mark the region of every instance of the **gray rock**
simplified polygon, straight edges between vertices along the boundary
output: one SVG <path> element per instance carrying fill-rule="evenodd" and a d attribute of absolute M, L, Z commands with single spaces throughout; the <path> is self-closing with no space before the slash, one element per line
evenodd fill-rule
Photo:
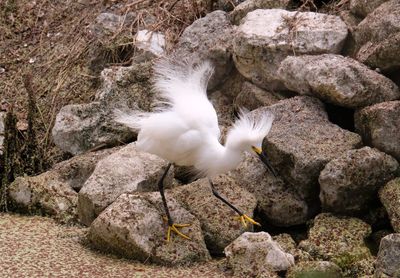
<path fill-rule="evenodd" d="M 232 103 L 232 99 L 224 94 L 223 93 L 223 92 L 218 90 L 211 93 L 209 97 L 210 102 L 211 102 L 215 109 L 218 117 L 218 123 L 221 133 L 221 142 L 224 142 L 229 128 L 232 124 L 234 119 L 234 111 Z"/>
<path fill-rule="evenodd" d="M 225 252 L 227 259 L 227 264 L 234 272 L 235 276 L 242 277 L 276 277 L 278 276 L 273 276 L 275 271 L 283 271 L 294 265 L 294 259 L 292 255 L 285 252 L 283 250 L 272 238 L 267 232 L 252 233 L 246 232 L 225 248 Z"/>
<path fill-rule="evenodd" d="M 278 226 L 290 226 L 305 223 L 308 218 L 308 204 L 301 198 L 298 195 L 291 186 L 286 184 L 280 177 L 274 177 L 261 161 L 256 157 L 247 153 L 244 160 L 235 170 L 230 172 L 229 175 L 243 188 L 252 193 L 256 196 L 258 204 L 257 208 L 264 214 L 267 221 L 272 224 Z"/>
<path fill-rule="evenodd" d="M 380 187 L 400 173 L 400 168 L 398 162 L 391 156 L 370 147 L 364 147 L 360 149 L 348 151 L 341 156 L 330 161 L 320 173 L 319 180 L 321 190 L 320 195 L 321 204 L 324 210 L 341 214 L 356 214 L 367 210 L 371 201 L 376 198 L 376 193 Z"/>
<path fill-rule="evenodd" d="M 134 39 L 135 47 L 138 49 L 142 51 L 144 56 L 148 56 L 152 58 L 161 56 L 164 53 L 166 44 L 165 39 L 165 35 L 160 32 L 155 32 L 148 30 L 139 30 L 136 34 Z"/>
<path fill-rule="evenodd" d="M 396 70 L 400 67 L 400 58 L 398 54 L 400 51 L 400 32 L 398 32 L 390 35 L 382 41 L 376 42 L 369 42 L 364 45 L 359 51 L 356 58 L 361 62 L 373 68 L 379 68 L 380 70 L 388 72 Z"/>
<path fill-rule="evenodd" d="M 223 94 L 229 97 L 233 101 L 242 90 L 242 87 L 245 81 L 245 78 L 234 68 L 231 72 L 228 79 L 223 83 L 219 89 Z"/>
<path fill-rule="evenodd" d="M 93 152 L 78 156 L 66 161 L 57 164 L 50 170 L 37 176 L 29 177 L 18 177 L 9 187 L 9 196 L 15 206 L 22 210 L 32 213 L 39 213 L 49 215 L 63 223 L 69 223 L 77 221 L 77 207 L 78 195 L 77 191 L 81 188 L 83 184 L 93 171 L 98 161 L 116 150 L 112 149 L 103 151 Z"/>
<path fill-rule="evenodd" d="M 377 258 L 375 277 L 400 277 L 400 233 L 391 234 L 384 237 L 381 241 Z"/>
<path fill-rule="evenodd" d="M 240 73 L 255 84 L 267 89 L 282 89 L 283 85 L 278 78 L 276 72 L 281 62 L 289 55 L 336 53 L 340 53 L 348 33 L 347 26 L 339 17 L 324 14 L 308 12 L 293 12 L 277 9 L 263 10 L 259 9 L 249 13 L 242 21 L 233 40 L 233 56 L 236 67 Z"/>
<path fill-rule="evenodd" d="M 273 236 L 273 240 L 277 242 L 285 252 L 290 254 L 294 257 L 296 264 L 300 262 L 307 261 L 312 261 L 313 259 L 309 253 L 305 251 L 298 248 L 297 244 L 289 234 L 279 234 L 275 236 Z"/>
<path fill-rule="evenodd" d="M 302 261 L 289 269 L 286 275 L 286 278 L 298 278 L 302 277 L 319 278 L 343 278 L 340 267 L 333 263 L 328 261 Z"/>
<path fill-rule="evenodd" d="M 344 217 L 339 218 L 327 213 L 321 213 L 314 220 L 314 222 L 308 233 L 308 239 L 300 242 L 299 247 L 312 255 L 314 259 L 330 261 L 336 264 L 345 271 L 352 268 L 352 266 L 360 260 L 372 258 L 370 251 L 365 244 L 365 240 L 371 233 L 371 227 L 359 219 Z"/>
<path fill-rule="evenodd" d="M 366 18 L 358 25 L 354 34 L 357 49 L 361 49 L 367 42 L 373 43 L 377 43 L 381 42 L 386 39 L 392 34 L 400 32 L 400 2 L 397 0 L 392 0 L 384 3 L 377 8 L 372 12 L 368 14 Z"/>
<path fill-rule="evenodd" d="M 3 147 L 4 137 L 5 119 L 6 113 L 2 112 L 0 112 L 0 155 L 4 154 L 3 153 Z"/>
<path fill-rule="evenodd" d="M 328 102 L 341 106 L 352 108 L 362 107 L 381 102 L 388 101 L 400 98 L 400 92 L 396 84 L 389 79 L 370 69 L 366 66 L 353 59 L 333 54 L 325 54 L 323 55 L 316 55 L 292 56 L 287 58 L 282 62 L 278 72 L 280 80 L 284 83 L 286 87 L 303 95 L 312 95 Z"/>
<path fill-rule="evenodd" d="M 243 82 L 240 93 L 236 97 L 234 101 L 234 106 L 237 111 L 241 108 L 244 108 L 250 111 L 263 106 L 268 106 L 277 103 L 283 97 L 277 93 L 274 93 L 266 91 L 249 82 Z"/>
<path fill-rule="evenodd" d="M 400 127 L 400 101 L 391 101 L 378 104 L 364 108 L 356 112 L 354 117 L 355 119 L 355 123 L 356 131 L 362 136 L 364 143 L 372 146 L 395 157 L 396 159 L 400 161 L 400 135 L 399 131 Z"/>
<path fill-rule="evenodd" d="M 201 60 L 208 59 L 212 61 L 215 67 L 214 73 L 208 84 L 208 89 L 212 89 L 224 81 L 231 70 L 233 66 L 231 51 L 232 37 L 234 32 L 234 28 L 229 21 L 227 13 L 220 11 L 215 11 L 208 14 L 204 17 L 197 20 L 184 30 L 172 55 L 178 59 L 186 58 L 192 60 Z"/>
<path fill-rule="evenodd" d="M 103 83 L 102 87 L 97 93 L 94 102 L 87 104 L 77 104 L 64 106 L 57 115 L 55 124 L 52 131 L 53 140 L 55 144 L 64 151 L 68 152 L 75 155 L 100 146 L 113 146 L 131 140 L 136 136 L 135 132 L 120 124 L 114 121 L 115 110 L 133 109 L 149 111 L 151 107 L 154 95 L 149 81 L 151 67 L 151 63 L 144 63 L 126 67 L 118 67 L 103 70 L 102 75 Z"/>
<path fill-rule="evenodd" d="M 100 13 L 96 18 L 95 23 L 91 26 L 91 30 L 97 38 L 104 38 L 108 36 L 112 36 L 116 34 L 122 27 L 129 27 L 133 23 L 134 19 L 134 15 L 131 13 L 126 14 L 125 16 L 121 16 L 111 13 Z"/>
<path fill-rule="evenodd" d="M 380 199 L 386 210 L 388 214 L 393 230 L 400 234 L 400 205 L 399 207 L 400 199 L 400 178 L 397 178 L 387 183 L 380 191 L 379 194 Z"/>
<path fill-rule="evenodd" d="M 153 191 L 158 190 L 157 182 L 163 173 L 167 165 L 166 161 L 154 155 L 148 153 L 140 152 L 136 149 L 135 143 L 131 143 L 113 154 L 102 159 L 96 166 L 95 170 L 85 183 L 78 196 L 78 213 L 80 221 L 85 225 L 89 225 L 100 213 L 123 193 L 131 193 L 137 191 Z M 173 178 L 173 171 L 171 168 L 164 182 L 166 188 L 171 187 Z"/>
<path fill-rule="evenodd" d="M 170 243 L 164 240 L 168 226 L 163 219 L 164 212 L 160 195 L 157 191 L 153 193 L 129 194 L 121 194 L 116 201 L 102 212 L 91 225 L 88 236 L 90 243 L 96 248 L 105 251 L 111 251 L 127 258 L 143 261 L 148 261 L 166 265 L 172 265 L 187 264 L 199 261 L 205 261 L 210 259 L 201 231 L 199 221 L 192 215 L 178 204 L 172 197 L 167 194 L 168 205 L 170 210 L 171 215 L 177 224 L 189 223 L 192 225 L 181 230 L 181 231 L 190 237 L 190 240 L 183 239 L 173 234 Z"/>
<path fill-rule="evenodd" d="M 290 4 L 290 0 L 246 0 L 235 7 L 233 11 L 229 14 L 230 19 L 233 24 L 238 25 L 240 22 L 248 13 L 257 9 L 270 9 L 279 8 L 284 9 L 288 8 L 289 4 Z"/>
<path fill-rule="evenodd" d="M 213 195 L 207 179 L 200 179 L 190 184 L 175 188 L 171 193 L 178 202 L 199 220 L 202 228 L 206 244 L 211 253 L 221 253 L 227 245 L 228 245 L 246 230 L 238 220 L 234 219 L 239 215 Z M 213 183 L 220 194 L 250 217 L 252 217 L 257 204 L 255 197 L 247 191 L 239 187 L 237 183 L 225 175 L 221 175 L 213 179 Z"/>
<path fill-rule="evenodd" d="M 377 8 L 383 3 L 389 1 L 387 0 L 351 0 L 350 3 L 350 9 L 352 13 L 359 16 L 364 18 L 365 17 L 370 13 L 374 11 Z"/>
<path fill-rule="evenodd" d="M 300 96 L 289 99 L 283 100 L 271 106 L 257 109 L 251 112 L 255 114 L 270 111 L 275 117 L 271 131 L 265 139 L 263 143 L 263 149 L 270 159 L 272 164 L 282 177 L 300 196 L 303 199 L 312 201 L 308 204 L 314 204 L 319 192 L 318 179 L 319 173 L 330 160 L 339 156 L 346 151 L 361 146 L 361 136 L 343 129 L 329 122 L 327 114 L 322 103 L 317 99 L 305 96 Z"/>

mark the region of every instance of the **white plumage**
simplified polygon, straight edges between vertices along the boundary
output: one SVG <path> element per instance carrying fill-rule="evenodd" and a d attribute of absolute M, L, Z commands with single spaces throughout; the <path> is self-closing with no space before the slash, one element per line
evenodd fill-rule
<path fill-rule="evenodd" d="M 177 165 L 193 166 L 210 177 L 217 174 L 226 172 L 235 168 L 240 162 L 244 151 L 260 150 L 263 138 L 268 134 L 272 124 L 273 116 L 267 113 L 256 119 L 249 114 L 241 112 L 238 118 L 227 134 L 226 144 L 222 145 L 219 140 L 220 133 L 216 111 L 208 99 L 206 90 L 208 81 L 213 71 L 212 65 L 207 61 L 195 66 L 189 63 L 175 63 L 165 60 L 155 65 L 155 88 L 160 95 L 160 100 L 154 112 L 125 114 L 119 115 L 117 121 L 130 127 L 138 130 L 137 149 L 157 155 Z"/>

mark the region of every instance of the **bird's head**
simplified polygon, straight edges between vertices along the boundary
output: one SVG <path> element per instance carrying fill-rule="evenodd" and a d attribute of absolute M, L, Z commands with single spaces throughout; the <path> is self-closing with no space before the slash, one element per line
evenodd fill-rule
<path fill-rule="evenodd" d="M 247 151 L 253 153 L 255 153 L 274 175 L 276 174 L 269 161 L 262 149 L 262 144 L 263 140 L 270 130 L 272 125 L 273 119 L 273 115 L 269 112 L 265 112 L 256 116 L 252 113 L 247 113 L 241 109 L 238 119 L 237 119 L 232 127 L 227 134 L 226 145 L 227 148 L 236 150 L 241 151 Z"/>

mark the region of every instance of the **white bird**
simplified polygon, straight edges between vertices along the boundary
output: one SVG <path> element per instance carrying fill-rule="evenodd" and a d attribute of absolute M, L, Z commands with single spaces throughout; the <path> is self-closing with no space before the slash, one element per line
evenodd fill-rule
<path fill-rule="evenodd" d="M 189 239 L 189 237 L 178 230 L 191 224 L 175 224 L 170 214 L 164 194 L 163 181 L 172 163 L 183 166 L 192 166 L 209 178 L 210 184 L 214 195 L 228 205 L 239 214 L 239 220 L 247 227 L 246 221 L 258 225 L 260 225 L 219 195 L 211 181 L 215 175 L 227 172 L 236 168 L 242 159 L 243 151 L 255 152 L 271 171 L 275 174 L 261 148 L 263 140 L 270 130 L 273 120 L 273 115 L 267 112 L 256 119 L 249 114 L 241 112 L 238 118 L 228 132 L 225 145 L 220 144 L 220 133 L 216 111 L 207 96 L 207 84 L 213 72 L 213 67 L 208 61 L 195 65 L 186 62 L 180 63 L 164 60 L 155 65 L 155 89 L 160 95 L 160 99 L 154 112 L 143 112 L 119 113 L 116 121 L 138 131 L 138 136 L 136 145 L 139 150 L 154 154 L 170 162 L 158 184 L 168 221 L 167 241 L 169 242 L 171 231 L 184 238 Z"/>

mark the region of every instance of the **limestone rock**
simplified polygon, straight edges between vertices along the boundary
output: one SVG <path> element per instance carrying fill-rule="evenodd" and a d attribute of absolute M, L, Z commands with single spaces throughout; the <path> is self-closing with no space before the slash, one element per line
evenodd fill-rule
<path fill-rule="evenodd" d="M 208 59 L 212 61 L 215 67 L 214 73 L 208 84 L 208 89 L 213 89 L 225 79 L 231 70 L 233 66 L 231 51 L 232 38 L 234 30 L 234 28 L 229 21 L 227 13 L 220 11 L 215 11 L 208 14 L 204 17 L 197 20 L 184 30 L 172 55 L 178 59 L 186 58 L 186 59 L 202 61 Z"/>
<path fill-rule="evenodd" d="M 290 235 L 285 233 L 283 234 L 279 234 L 275 236 L 273 236 L 273 240 L 277 242 L 285 252 L 291 254 L 294 258 L 296 263 L 298 263 L 304 261 L 312 261 L 313 259 L 309 253 L 305 251 L 298 248 L 296 243 Z"/>
<path fill-rule="evenodd" d="M 158 190 L 157 183 L 164 171 L 168 163 L 162 159 L 154 155 L 138 151 L 136 147 L 135 143 L 131 143 L 113 154 L 102 159 L 96 166 L 95 170 L 85 183 L 78 196 L 78 213 L 80 221 L 85 225 L 89 225 L 100 213 L 123 193 L 129 193 L 137 191 L 153 191 Z M 173 171 L 171 168 L 163 183 L 167 188 L 171 186 L 173 178 L 172 175 Z"/>
<path fill-rule="evenodd" d="M 283 85 L 278 78 L 276 72 L 281 62 L 289 55 L 315 54 L 332 53 L 340 53 L 348 33 L 347 26 L 339 17 L 324 14 L 309 12 L 291 12 L 279 9 L 275 9 L 263 10 L 259 9 L 248 13 L 239 26 L 233 42 L 233 56 L 236 67 L 240 73 L 255 84 L 267 89 L 282 89 Z"/>
<path fill-rule="evenodd" d="M 314 219 L 314 223 L 308 233 L 308 239 L 300 242 L 299 247 L 312 255 L 314 259 L 332 261 L 344 270 L 351 268 L 353 264 L 363 259 L 370 258 L 372 256 L 364 241 L 370 234 L 371 232 L 371 227 L 359 219 L 355 218 L 349 218 L 345 217 L 339 218 L 327 213 L 321 213 Z"/>
<path fill-rule="evenodd" d="M 166 265 L 174 265 L 187 264 L 199 261 L 205 261 L 210 259 L 200 228 L 200 224 L 196 218 L 179 205 L 173 198 L 167 194 L 168 205 L 172 217 L 175 223 L 191 223 L 192 225 L 181 230 L 181 231 L 192 239 L 188 240 L 179 237 L 172 233 L 172 240 L 168 243 L 164 239 L 168 227 L 166 223 L 163 219 L 164 212 L 160 195 L 157 191 L 153 193 L 127 194 L 120 195 L 116 201 L 102 212 L 91 225 L 88 236 L 90 242 L 96 248 L 105 251 L 111 251 L 127 258 L 143 261 L 148 261 Z"/>
<path fill-rule="evenodd" d="M 240 222 L 234 219 L 238 214 L 213 195 L 208 179 L 200 179 L 190 184 L 175 188 L 171 194 L 181 205 L 199 220 L 202 228 L 206 244 L 211 253 L 222 253 L 223 249 L 244 232 L 246 231 Z M 238 186 L 235 181 L 223 174 L 212 180 L 218 192 L 239 209 L 252 218 L 257 204 L 255 197 L 250 193 Z"/>
<path fill-rule="evenodd" d="M 379 196 L 382 203 L 386 209 L 392 226 L 394 230 L 398 233 L 400 233 L 400 205 L 399 207 L 400 199 L 400 178 L 397 178 L 387 183 L 380 191 Z"/>
<path fill-rule="evenodd" d="M 115 35 L 122 26 L 128 27 L 133 23 L 134 19 L 134 15 L 131 13 L 129 13 L 125 16 L 120 16 L 112 13 L 104 12 L 106 13 L 101 13 L 97 16 L 94 24 L 90 28 L 91 30 L 97 38 L 103 38 Z"/>
<path fill-rule="evenodd" d="M 51 216 L 60 222 L 65 223 L 75 222 L 77 219 L 77 207 L 78 195 L 77 191 L 81 188 L 83 184 L 93 171 L 98 161 L 116 150 L 111 149 L 102 151 L 94 152 L 81 155 L 55 165 L 52 169 L 37 176 L 29 177 L 19 177 L 9 186 L 9 195 L 14 204 L 20 209 L 26 211 L 36 213 L 42 213 Z"/>
<path fill-rule="evenodd" d="M 315 55 L 293 56 L 287 58 L 282 62 L 278 72 L 279 77 L 286 87 L 303 95 L 312 95 L 330 103 L 341 106 L 352 108 L 362 107 L 373 104 L 400 98 L 400 91 L 394 82 L 353 59 L 333 54 L 326 54 L 322 55 Z"/>
<path fill-rule="evenodd" d="M 246 0 L 241 3 L 235 7 L 233 11 L 230 14 L 230 19 L 233 24 L 238 25 L 240 22 L 248 13 L 257 9 L 270 9 L 279 8 L 284 9 L 288 7 L 290 3 L 290 0 Z"/>
<path fill-rule="evenodd" d="M 364 108 L 356 112 L 354 117 L 356 130 L 363 138 L 364 143 L 372 146 L 395 157 L 396 159 L 400 161 L 400 101 L 391 101 L 378 104 Z"/>
<path fill-rule="evenodd" d="M 308 204 L 301 198 L 298 195 L 291 186 L 286 184 L 280 177 L 275 177 L 258 158 L 250 154 L 246 154 L 244 161 L 233 171 L 230 172 L 230 177 L 231 175 L 239 186 L 254 194 L 257 199 L 258 204 L 257 208 L 264 214 L 267 222 L 277 226 L 290 226 L 305 223 L 308 218 Z"/>
<path fill-rule="evenodd" d="M 400 277 L 400 233 L 395 234 L 391 234 L 384 237 L 381 241 L 377 258 L 375 277 Z"/>
<path fill-rule="evenodd" d="M 164 52 L 166 43 L 164 34 L 147 30 L 139 30 L 136 34 L 134 39 L 136 48 L 137 48 L 148 54 L 146 54 L 154 57 L 158 57 L 161 56 Z"/>
<path fill-rule="evenodd" d="M 58 147 L 65 151 L 75 155 L 100 146 L 113 146 L 132 139 L 136 136 L 135 132 L 120 124 L 114 121 L 116 109 L 132 109 L 149 111 L 153 100 L 154 94 L 151 89 L 150 80 L 150 76 L 151 64 L 147 62 L 126 67 L 118 67 L 106 69 L 102 71 L 103 86 L 97 93 L 94 102 L 87 104 L 76 104 L 64 106 L 57 115 L 55 124 L 52 131 L 53 140 Z"/>
<path fill-rule="evenodd" d="M 341 156 L 330 161 L 320 173 L 319 180 L 321 190 L 320 197 L 322 208 L 326 211 L 335 212 L 341 214 L 354 214 L 364 212 L 368 209 L 370 202 L 374 199 L 379 188 L 400 173 L 400 168 L 398 162 L 391 156 L 369 147 L 364 147 L 360 149 L 348 151 Z"/>
<path fill-rule="evenodd" d="M 275 277 L 273 272 L 278 271 L 283 271 L 294 265 L 294 259 L 292 255 L 284 252 L 280 246 L 275 242 L 273 240 L 269 234 L 265 232 L 253 233 L 246 232 L 225 248 L 225 252 L 228 266 L 232 269 L 235 275 L 241 277 Z"/>
<path fill-rule="evenodd" d="M 256 115 L 269 110 L 275 118 L 270 132 L 263 142 L 263 149 L 271 161 L 273 167 L 277 170 L 279 174 L 299 195 L 303 200 L 315 200 L 309 203 L 314 206 L 319 192 L 318 179 L 319 173 L 330 160 L 339 156 L 346 151 L 361 146 L 361 136 L 343 129 L 329 122 L 327 114 L 322 103 L 317 99 L 305 96 L 300 96 L 281 101 L 271 106 L 257 109 L 252 112 Z"/>
<path fill-rule="evenodd" d="M 365 17 L 366 16 L 377 8 L 383 3 L 389 1 L 387 0 L 351 0 L 350 3 L 350 10 L 355 14 L 361 17 Z"/>
<path fill-rule="evenodd" d="M 249 82 L 244 82 L 241 88 L 240 92 L 236 97 L 234 101 L 234 106 L 237 111 L 241 108 L 244 108 L 250 111 L 263 106 L 268 106 L 277 103 L 283 97 L 276 93 L 269 92 L 264 90 Z"/>
<path fill-rule="evenodd" d="M 333 263 L 328 261 L 303 261 L 290 268 L 286 274 L 286 278 L 312 277 L 319 278 L 343 278 L 340 267 Z"/>

